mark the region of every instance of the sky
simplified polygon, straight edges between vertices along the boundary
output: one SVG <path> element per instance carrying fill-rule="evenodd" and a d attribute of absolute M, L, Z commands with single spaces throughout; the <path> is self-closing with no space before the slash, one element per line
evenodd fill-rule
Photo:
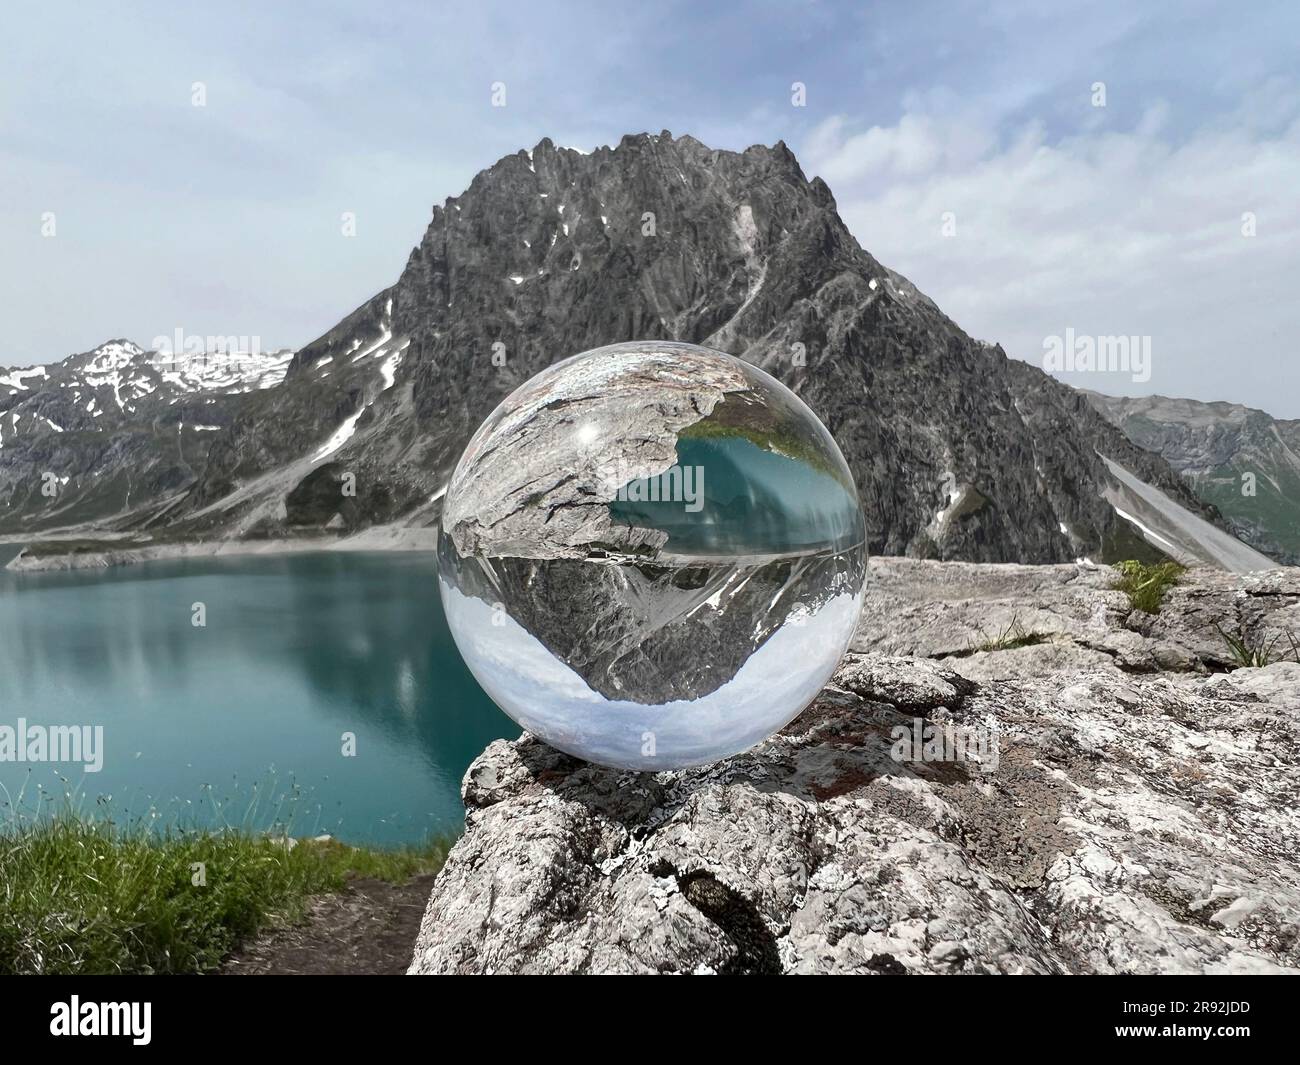
<path fill-rule="evenodd" d="M 173 334 L 255 337 L 263 349 L 303 346 L 397 277 L 437 203 L 461 192 L 479 169 L 542 138 L 587 149 L 638 131 L 689 133 L 717 149 L 786 141 L 808 174 L 825 178 L 852 233 L 879 261 L 905 275 L 968 332 L 1036 365 L 1065 341 L 1126 335 L 1150 360 L 1119 372 L 1059 373 L 1069 383 L 1121 395 L 1159 394 L 1238 402 L 1300 418 L 1300 4 L 1264 0 L 1228 3 L 991 2 L 771 3 L 366 3 L 79 4 L 10 2 L 0 52 L 0 366 L 49 362 L 120 336 L 142 343 Z M 505 85 L 505 106 L 493 106 L 493 84 Z"/>

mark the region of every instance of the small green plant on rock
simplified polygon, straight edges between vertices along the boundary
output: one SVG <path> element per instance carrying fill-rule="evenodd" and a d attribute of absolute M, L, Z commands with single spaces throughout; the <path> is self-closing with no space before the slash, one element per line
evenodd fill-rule
<path fill-rule="evenodd" d="M 1051 634 L 1027 631 L 1018 619 L 1018 615 L 1013 615 L 1011 622 L 995 636 L 990 637 L 985 633 L 985 641 L 975 649 L 981 652 L 996 652 L 1041 644 L 1051 639 Z"/>
<path fill-rule="evenodd" d="M 1158 614 L 1167 590 L 1177 582 L 1186 568 L 1177 563 L 1169 561 L 1161 563 L 1146 564 L 1136 560 L 1128 560 L 1115 564 L 1120 576 L 1114 588 L 1128 595 L 1130 608 L 1152 614 Z"/>
<path fill-rule="evenodd" d="M 1263 633 L 1243 633 L 1239 635 L 1227 632 L 1216 622 L 1214 627 L 1227 646 L 1231 657 L 1238 667 L 1260 667 L 1286 660 L 1282 655 L 1275 656 L 1274 652 L 1281 642 L 1282 632 L 1267 638 Z M 1288 630 L 1285 635 L 1290 645 L 1292 657 L 1295 661 L 1300 662 L 1300 645 L 1293 634 Z"/>

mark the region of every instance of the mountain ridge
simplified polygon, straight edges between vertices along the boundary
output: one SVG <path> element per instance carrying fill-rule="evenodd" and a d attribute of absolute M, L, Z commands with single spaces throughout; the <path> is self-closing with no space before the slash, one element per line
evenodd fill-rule
<path fill-rule="evenodd" d="M 881 265 L 848 233 L 825 181 L 807 178 L 785 144 L 728 153 L 667 132 L 632 135 L 584 154 L 545 139 L 480 171 L 463 193 L 438 204 L 398 279 L 291 356 L 281 385 L 242 393 L 170 496 L 96 519 L 112 531 L 195 539 L 273 537 L 303 530 L 353 532 L 379 524 L 428 525 L 437 519 L 438 498 L 467 439 L 500 399 L 549 363 L 591 347 L 632 339 L 681 339 L 726 350 L 776 375 L 812 406 L 835 436 L 859 481 L 872 553 L 975 560 L 1052 562 L 1129 556 L 1143 549 L 1141 534 L 1102 498 L 1106 456 L 1196 514 L 1220 522 L 1163 460 L 1134 445 L 1076 391 L 992 345 L 972 339 L 903 276 Z M 0 450 L 0 495 L 11 502 L 0 530 L 47 527 L 49 512 L 10 471 Z M 28 501 L 17 522 L 12 500 Z"/>
<path fill-rule="evenodd" d="M 1088 391 L 1088 400 L 1136 444 L 1161 455 L 1201 496 L 1222 511 L 1228 527 L 1242 540 L 1286 564 L 1300 564 L 1300 420 L 1277 419 L 1263 410 L 1227 401 L 1203 401 L 1158 395 L 1137 398 L 1109 396 Z"/>

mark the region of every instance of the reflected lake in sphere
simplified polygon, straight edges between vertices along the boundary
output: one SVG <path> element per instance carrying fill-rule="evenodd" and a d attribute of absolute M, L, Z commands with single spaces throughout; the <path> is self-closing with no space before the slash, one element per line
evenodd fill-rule
<path fill-rule="evenodd" d="M 756 745 L 798 715 L 831 677 L 854 631 L 866 578 L 865 530 L 852 475 L 831 436 L 807 406 L 773 377 L 739 359 L 690 344 L 639 341 L 596 349 L 555 364 L 509 395 L 476 432 L 455 470 L 446 495 L 439 541 L 439 580 L 447 621 L 464 659 L 485 691 L 521 726 L 557 748 L 590 761 L 621 768 L 656 770 L 713 762 Z"/>

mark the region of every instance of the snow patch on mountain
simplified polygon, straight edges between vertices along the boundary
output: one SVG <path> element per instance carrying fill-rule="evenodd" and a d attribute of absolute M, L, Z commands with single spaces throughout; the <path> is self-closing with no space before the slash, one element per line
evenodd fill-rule
<path fill-rule="evenodd" d="M 49 375 L 45 366 L 37 366 L 26 369 L 15 369 L 6 374 L 0 374 L 0 387 L 7 387 L 11 390 L 10 395 L 15 394 L 20 391 L 27 391 L 31 386 L 27 383 L 34 378 L 47 379 Z"/>

